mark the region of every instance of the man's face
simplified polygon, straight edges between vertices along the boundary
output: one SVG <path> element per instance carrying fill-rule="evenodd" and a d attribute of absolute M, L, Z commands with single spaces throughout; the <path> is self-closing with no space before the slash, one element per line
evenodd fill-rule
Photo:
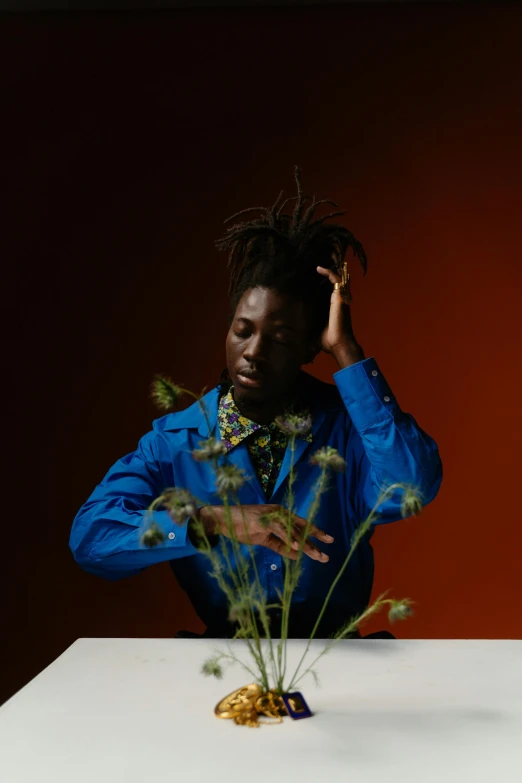
<path fill-rule="evenodd" d="M 238 404 L 255 407 L 284 401 L 291 392 L 302 365 L 312 358 L 307 336 L 304 307 L 302 303 L 264 287 L 256 287 L 247 290 L 239 302 L 226 341 L 227 366 L 234 388 L 234 396 Z"/>

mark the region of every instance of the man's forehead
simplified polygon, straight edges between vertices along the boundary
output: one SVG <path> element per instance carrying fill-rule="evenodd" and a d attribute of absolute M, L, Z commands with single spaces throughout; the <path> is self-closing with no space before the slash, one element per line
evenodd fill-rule
<path fill-rule="evenodd" d="M 286 326 L 294 329 L 303 321 L 303 308 L 301 303 L 291 298 L 270 290 L 262 288 L 253 288 L 246 292 L 238 304 L 235 314 L 236 320 L 255 320 L 261 318 L 268 320 L 279 326 Z"/>

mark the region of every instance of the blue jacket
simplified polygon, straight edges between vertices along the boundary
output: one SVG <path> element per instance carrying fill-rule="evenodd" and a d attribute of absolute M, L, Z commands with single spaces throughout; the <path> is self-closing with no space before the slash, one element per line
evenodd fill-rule
<path fill-rule="evenodd" d="M 347 471 L 332 476 L 329 489 L 324 496 L 315 524 L 336 538 L 333 544 L 322 546 L 331 558 L 326 565 L 303 557 L 303 572 L 294 600 L 296 618 L 314 617 L 349 549 L 352 533 L 375 505 L 382 487 L 394 482 L 413 483 L 423 494 L 425 504 L 436 496 L 443 474 L 436 442 L 419 427 L 412 416 L 402 411 L 373 357 L 334 373 L 335 385 L 324 383 L 303 372 L 300 380 L 311 404 L 313 443 L 296 440 L 295 506 L 297 515 L 307 517 L 319 469 L 308 461 L 315 450 L 326 445 L 334 446 L 347 461 Z M 190 453 L 210 434 L 220 437 L 217 421 L 219 394 L 217 386 L 203 397 L 210 419 L 210 431 L 198 404 L 155 420 L 151 431 L 140 440 L 136 450 L 116 462 L 79 511 L 73 525 L 69 544 L 78 563 L 87 571 L 112 580 L 131 575 L 154 563 L 169 560 L 180 584 L 188 594 L 199 616 L 211 628 L 221 628 L 226 620 L 225 600 L 210 573 L 209 560 L 193 546 L 187 535 L 187 524 L 174 524 L 166 512 L 155 512 L 155 519 L 167 536 L 165 545 L 151 550 L 141 547 L 139 539 L 146 507 L 165 487 L 187 487 L 203 504 L 220 505 L 210 464 L 195 461 Z M 335 626 L 367 607 L 373 583 L 373 553 L 368 536 L 361 544 L 332 596 L 328 625 Z M 267 501 L 251 464 L 246 443 L 241 442 L 224 459 L 244 470 L 248 479 L 238 494 L 242 504 L 283 503 L 288 480 L 291 453 L 287 450 L 273 494 Z M 284 559 L 265 547 L 255 547 L 257 566 L 270 603 L 277 600 L 277 591 L 283 591 Z M 381 505 L 379 524 L 401 519 L 399 492 Z"/>

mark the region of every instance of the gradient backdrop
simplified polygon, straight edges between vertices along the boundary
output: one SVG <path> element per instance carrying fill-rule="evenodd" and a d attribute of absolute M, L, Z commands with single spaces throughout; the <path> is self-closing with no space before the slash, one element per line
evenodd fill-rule
<path fill-rule="evenodd" d="M 0 38 L 3 115 L 2 178 L 8 197 L 2 227 L 5 399 L 2 631 L 2 697 L 8 697 L 80 636 L 172 636 L 178 628 L 202 628 L 165 563 L 131 579 L 110 583 L 82 572 L 70 556 L 67 539 L 74 514 L 115 459 L 132 450 L 157 415 L 147 397 L 152 374 L 162 370 L 195 390 L 216 382 L 223 364 L 227 313 L 225 259 L 212 248 L 224 218 L 243 207 L 272 204 L 281 187 L 294 194 L 292 164 L 302 165 L 305 191 L 337 200 L 347 211 L 345 223 L 363 243 L 370 261 L 367 278 L 353 267 L 353 326 L 368 356 L 374 354 L 400 402 L 439 443 L 446 471 L 442 491 L 421 518 L 380 529 L 375 537 L 377 592 L 387 588 L 418 601 L 417 616 L 397 629 L 403 637 L 522 637 L 521 479 L 522 319 L 520 241 L 522 181 L 522 7 L 508 4 L 472 5 L 464 3 L 124 14 L 2 17 Z M 335 368 L 325 356 L 312 371 L 327 381 Z"/>

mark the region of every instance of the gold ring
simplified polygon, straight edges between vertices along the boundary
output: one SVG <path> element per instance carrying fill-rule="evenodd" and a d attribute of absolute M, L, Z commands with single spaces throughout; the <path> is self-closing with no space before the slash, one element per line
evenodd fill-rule
<path fill-rule="evenodd" d="M 341 283 L 337 282 L 335 284 L 334 282 L 333 290 L 336 291 L 340 289 L 340 284 Z"/>

